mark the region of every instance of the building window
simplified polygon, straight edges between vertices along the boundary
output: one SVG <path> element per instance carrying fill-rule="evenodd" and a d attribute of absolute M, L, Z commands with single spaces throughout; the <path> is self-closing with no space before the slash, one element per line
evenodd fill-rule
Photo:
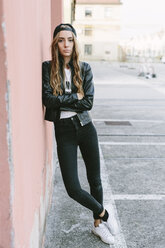
<path fill-rule="evenodd" d="M 104 11 L 105 15 L 105 17 L 110 17 L 111 15 L 111 11 L 113 10 L 109 7 L 105 7 Z"/>
<path fill-rule="evenodd" d="M 92 45 L 90 44 L 85 44 L 84 49 L 85 56 L 86 55 L 92 55 Z"/>
<path fill-rule="evenodd" d="M 85 17 L 92 17 L 92 10 L 88 8 L 89 9 L 85 9 Z"/>
<path fill-rule="evenodd" d="M 84 31 L 85 36 L 91 36 L 92 34 L 92 27 L 88 27 L 90 26 L 86 27 L 85 28 L 85 33 Z"/>

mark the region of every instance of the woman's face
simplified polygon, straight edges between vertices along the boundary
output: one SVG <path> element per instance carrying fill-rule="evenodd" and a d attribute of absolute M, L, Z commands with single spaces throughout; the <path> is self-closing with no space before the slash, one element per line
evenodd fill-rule
<path fill-rule="evenodd" d="M 74 43 L 73 36 L 72 32 L 67 30 L 64 30 L 59 32 L 58 45 L 59 50 L 60 54 L 64 57 L 71 57 L 73 49 Z"/>

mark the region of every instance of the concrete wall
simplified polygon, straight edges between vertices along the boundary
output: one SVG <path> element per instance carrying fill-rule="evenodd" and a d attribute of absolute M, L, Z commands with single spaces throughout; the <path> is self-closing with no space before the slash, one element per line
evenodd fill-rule
<path fill-rule="evenodd" d="M 53 33 L 55 26 L 61 23 L 63 19 L 63 1 L 61 0 L 51 0 L 51 33 L 53 36 Z"/>
<path fill-rule="evenodd" d="M 1 24 L 0 29 L 0 80 L 0 133 L 0 247 L 10 247 L 10 238 L 11 240 L 10 233 L 11 228 L 10 207 L 10 173 L 8 156 L 9 154 L 9 150 L 7 133 L 8 125 L 7 127 L 8 122 L 7 105 L 6 97 L 7 83 L 7 72 L 5 64 L 6 56 L 4 45 L 3 24 L 3 8 L 2 1 L 0 1 L 0 20 Z"/>
<path fill-rule="evenodd" d="M 52 37 L 52 28 L 61 21 L 62 15 L 51 15 L 62 9 L 60 1 L 40 0 L 17 0 L 13 1 L 7 0 L 0 0 L 0 19 L 1 23 L 0 30 L 0 112 L 0 247 L 3 248 L 40 248 L 42 244 L 45 222 L 45 218 L 51 197 L 53 169 L 53 158 L 52 153 L 53 134 L 52 123 L 44 121 L 44 108 L 42 104 L 41 91 L 42 87 L 41 80 L 41 64 L 43 60 L 50 59 L 50 45 Z M 52 4 L 56 12 L 52 12 Z"/>

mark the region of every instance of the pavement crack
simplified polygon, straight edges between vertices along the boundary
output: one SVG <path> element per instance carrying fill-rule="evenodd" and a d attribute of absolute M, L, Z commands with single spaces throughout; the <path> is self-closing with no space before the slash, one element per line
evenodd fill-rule
<path fill-rule="evenodd" d="M 72 225 L 72 227 L 68 230 L 62 230 L 63 232 L 67 234 L 73 231 L 74 229 L 79 227 L 81 225 L 79 224 L 74 224 L 76 225 Z"/>

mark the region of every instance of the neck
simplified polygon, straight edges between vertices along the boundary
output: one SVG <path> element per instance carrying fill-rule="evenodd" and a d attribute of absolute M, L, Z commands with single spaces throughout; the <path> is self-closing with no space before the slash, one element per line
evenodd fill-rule
<path fill-rule="evenodd" d="M 71 58 L 72 57 L 64 57 L 64 64 L 65 68 L 68 68 L 68 64 Z"/>

